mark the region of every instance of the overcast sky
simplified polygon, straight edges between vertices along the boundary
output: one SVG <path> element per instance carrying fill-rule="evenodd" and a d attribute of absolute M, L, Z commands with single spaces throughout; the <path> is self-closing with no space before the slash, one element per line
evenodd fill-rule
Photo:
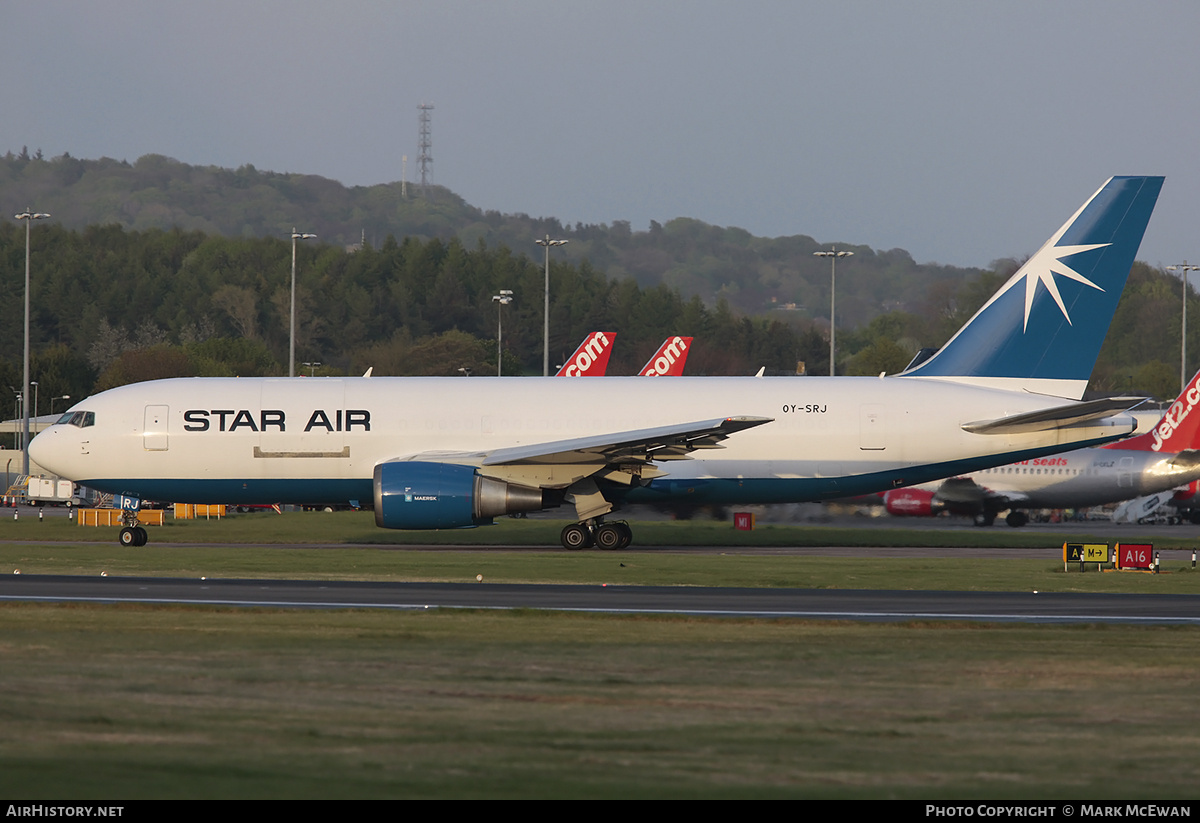
<path fill-rule="evenodd" d="M 0 152 L 41 149 L 46 156 L 128 159 L 155 152 L 192 164 L 318 174 L 355 186 L 400 180 L 405 154 L 409 181 L 417 179 L 418 104 L 432 103 L 432 178 L 480 208 L 592 223 L 630 220 L 636 230 L 683 215 L 765 236 L 805 234 L 822 241 L 907 249 L 919 261 L 984 267 L 996 258 L 1029 255 L 1113 174 L 1164 174 L 1167 180 L 1138 258 L 1158 266 L 1200 259 L 1200 4 L 1191 0 L 889 1 L 522 0 L 407 2 L 376 0 L 206 0 L 190 3 L 155 0 L 0 0 L 0 50 L 6 70 L 0 93 Z M 38 204 L 8 203 L 9 212 Z"/>

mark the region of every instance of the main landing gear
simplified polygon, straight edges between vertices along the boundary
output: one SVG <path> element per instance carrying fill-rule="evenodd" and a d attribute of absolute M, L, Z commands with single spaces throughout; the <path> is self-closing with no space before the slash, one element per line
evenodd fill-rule
<path fill-rule="evenodd" d="M 1027 524 L 1028 520 L 1028 515 L 1020 511 L 1011 511 L 1006 517 L 1006 523 L 1011 527 L 1018 528 Z"/>
<path fill-rule="evenodd" d="M 602 522 L 592 521 L 568 524 L 561 532 L 561 543 L 567 550 L 579 550 L 595 546 L 603 550 L 618 550 L 627 548 L 632 543 L 632 530 L 625 521 Z"/>

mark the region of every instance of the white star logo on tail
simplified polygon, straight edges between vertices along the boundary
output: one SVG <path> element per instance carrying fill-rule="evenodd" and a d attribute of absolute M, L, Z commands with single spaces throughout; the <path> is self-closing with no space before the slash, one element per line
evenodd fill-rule
<path fill-rule="evenodd" d="M 1032 305 L 1038 284 L 1042 284 L 1053 298 L 1068 322 L 1072 322 L 1057 286 L 1054 274 L 1066 277 L 1101 291 L 1105 290 L 1071 268 L 1062 259 L 1079 253 L 1112 245 L 1108 243 L 1086 245 L 1056 246 L 1057 242 L 1072 224 L 1074 219 L 1066 224 L 1032 257 L 1025 264 L 995 296 L 993 301 L 1012 288 L 1021 280 L 1025 280 L 1024 332 L 1027 328 Z"/>

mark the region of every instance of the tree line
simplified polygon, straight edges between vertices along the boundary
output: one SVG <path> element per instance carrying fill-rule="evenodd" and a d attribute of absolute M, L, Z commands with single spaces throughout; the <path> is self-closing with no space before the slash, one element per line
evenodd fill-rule
<path fill-rule="evenodd" d="M 68 394 L 75 398 L 131 381 L 181 375 L 285 375 L 289 333 L 291 242 L 272 238 L 227 238 L 183 229 L 133 231 L 110 225 L 76 231 L 51 223 L 32 227 L 32 373 L 43 399 Z M 381 246 L 352 249 L 309 241 L 297 248 L 297 362 L 321 363 L 303 370 L 321 374 L 356 374 L 371 368 L 375 374 L 495 374 L 498 312 L 503 311 L 505 373 L 541 373 L 544 271 L 541 262 L 503 247 L 467 249 L 458 239 L 387 238 Z M 761 368 L 794 374 L 800 361 L 816 372 L 827 370 L 826 336 L 803 318 L 751 317 L 737 313 L 724 301 L 712 307 L 664 286 L 644 288 L 631 279 L 611 281 L 587 264 L 551 261 L 551 359 L 560 364 L 590 330 L 617 332 L 609 374 L 633 374 L 668 334 L 696 337 L 687 370 L 694 374 L 749 374 Z M 21 225 L 0 222 L 0 287 L 8 298 L 0 302 L 0 385 L 18 386 L 20 375 L 25 234 Z M 502 308 L 491 299 L 503 289 L 514 291 L 515 301 Z"/>
<path fill-rule="evenodd" d="M 478 209 L 445 187 L 431 186 L 422 194 L 397 182 L 352 187 L 315 175 L 262 171 L 248 164 L 236 169 L 191 165 L 153 153 L 131 162 L 109 158 L 79 159 L 66 154 L 49 159 L 23 149 L 0 156 L 0 198 L 18 208 L 33 204 L 70 230 L 109 224 L 137 231 L 178 228 L 229 237 L 288 237 L 293 227 L 317 234 L 323 242 L 345 247 L 364 243 L 380 249 L 388 236 L 460 241 L 468 250 L 479 244 L 536 253 L 532 240 L 546 235 L 571 241 L 556 251 L 557 259 L 579 265 L 585 262 L 612 281 L 631 279 L 644 288 L 662 285 L 714 307 L 722 298 L 738 313 L 753 315 L 774 310 L 828 323 L 830 270 L 827 262 L 812 255 L 829 244 L 803 234 L 774 238 L 757 237 L 742 228 L 714 226 L 685 216 L 651 222 L 647 230 L 635 230 L 628 221 L 572 225 L 556 219 Z M 917 311 L 926 293 L 978 275 L 979 270 L 916 262 L 904 249 L 880 251 L 836 238 L 838 247 L 855 253 L 839 266 L 838 323 L 856 327 L 885 312 L 899 309 Z"/>
<path fill-rule="evenodd" d="M 114 226 L 93 226 L 77 232 L 52 223 L 33 227 L 32 330 L 35 376 L 44 391 L 76 396 L 165 372 L 257 375 L 280 374 L 286 370 L 290 299 L 290 242 L 271 238 L 228 238 L 182 229 L 133 231 Z M 503 311 L 505 362 L 508 373 L 540 374 L 544 273 L 540 260 L 499 247 L 388 236 L 378 250 L 370 245 L 352 250 L 311 241 L 298 245 L 297 358 L 321 364 L 320 373 L 354 373 L 372 366 L 376 374 L 456 374 L 464 366 L 478 374 L 495 373 L 497 313 Z M 723 300 L 712 306 L 662 285 L 644 288 L 631 278 L 612 281 L 590 265 L 551 260 L 551 354 L 560 363 L 590 330 L 618 333 L 609 373 L 633 374 L 665 336 L 678 334 L 696 337 L 687 372 L 694 374 L 748 374 L 764 367 L 773 373 L 828 372 L 828 337 L 823 325 L 787 312 L 742 315 Z M 1172 394 L 1178 344 L 1179 282 L 1165 273 L 1140 263 L 1135 265 L 1093 379 L 1093 388 Z M 980 306 L 1017 264 L 1011 263 L 929 301 L 921 312 L 893 311 L 839 335 L 839 374 L 895 373 L 920 347 L 940 345 Z M 7 298 L 0 303 L 0 376 L 14 386 L 21 353 L 24 227 L 11 222 L 0 224 L 0 283 Z M 502 308 L 491 299 L 502 289 L 513 290 L 516 300 Z M 152 367 L 147 351 L 159 352 L 162 364 Z M 1193 346 L 1200 332 L 1192 323 Z"/>

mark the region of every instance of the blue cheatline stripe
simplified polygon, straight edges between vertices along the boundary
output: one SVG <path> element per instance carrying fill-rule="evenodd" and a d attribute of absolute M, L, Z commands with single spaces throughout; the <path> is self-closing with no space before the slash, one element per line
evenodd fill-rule
<path fill-rule="evenodd" d="M 365 502 L 372 500 L 372 479 L 367 477 L 359 479 L 267 479 L 249 480 L 227 479 L 208 480 L 194 479 L 119 479 L 99 478 L 79 481 L 80 484 L 98 491 L 129 495 L 160 502 L 257 504 L 278 503 L 310 505 L 345 503 L 356 500 Z"/>
<path fill-rule="evenodd" d="M 669 476 L 652 481 L 648 487 L 628 491 L 618 490 L 617 494 L 630 502 L 763 504 L 822 501 L 826 499 L 870 493 L 891 488 L 896 484 L 913 485 L 1005 464 L 1060 453 L 1062 448 L 1048 446 L 1010 452 L 1001 455 L 890 469 L 866 474 L 839 477 L 674 479 Z M 251 503 L 282 503 L 311 505 L 373 500 L 373 481 L 370 477 L 358 479 L 263 479 L 259 480 L 137 479 L 94 479 L 79 481 L 83 485 L 104 492 L 130 495 L 161 502 L 214 503 L 244 504 Z M 1110 442 L 1112 438 L 1099 438 L 1077 444 L 1074 449 Z"/>
<path fill-rule="evenodd" d="M 884 470 L 877 472 L 836 477 L 673 479 L 669 477 L 654 480 L 646 487 L 629 491 L 623 499 L 630 502 L 689 503 L 765 504 L 778 503 L 813 502 L 872 493 L 899 486 L 911 486 L 984 469 L 1063 452 L 1062 447 L 1043 447 L 1035 449 L 1020 450 L 990 457 L 980 457 Z M 1112 442 L 1110 437 L 1078 443 L 1071 450 Z"/>

